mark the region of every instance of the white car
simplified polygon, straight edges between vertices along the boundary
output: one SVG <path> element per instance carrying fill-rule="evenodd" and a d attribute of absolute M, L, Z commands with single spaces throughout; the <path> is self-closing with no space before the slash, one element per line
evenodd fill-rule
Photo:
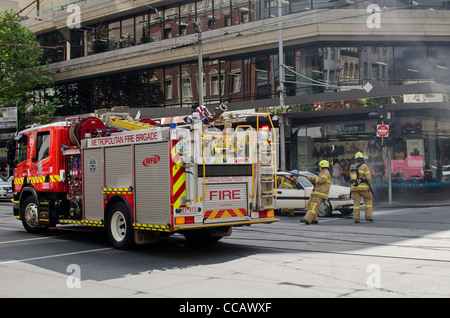
<path fill-rule="evenodd" d="M 1 175 L 0 176 L 0 199 L 11 199 L 13 198 L 12 185 L 11 181 L 10 181 Z"/>
<path fill-rule="evenodd" d="M 308 201 L 314 186 L 306 177 L 300 176 L 298 178 L 298 189 L 289 189 L 277 187 L 276 204 L 276 209 L 291 209 L 305 211 L 307 210 L 307 203 Z M 353 201 L 350 197 L 350 187 L 341 186 L 331 184 L 328 202 L 324 201 L 319 207 L 318 212 L 318 216 L 331 216 L 333 210 L 338 210 L 343 214 L 349 214 L 353 212 Z M 309 172 L 299 172 L 299 174 L 314 177 L 318 176 Z M 276 176 L 290 176 L 289 172 L 283 172 L 279 171 Z"/>

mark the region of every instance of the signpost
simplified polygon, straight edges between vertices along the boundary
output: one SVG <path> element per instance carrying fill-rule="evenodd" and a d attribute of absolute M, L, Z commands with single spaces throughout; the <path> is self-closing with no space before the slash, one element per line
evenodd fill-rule
<path fill-rule="evenodd" d="M 377 125 L 377 137 L 382 137 L 382 138 L 390 136 L 389 135 L 389 125 L 381 124 L 382 125 Z"/>
<path fill-rule="evenodd" d="M 388 169 L 388 202 L 391 203 L 392 201 L 392 190 L 391 185 L 392 187 L 391 174 L 391 151 L 389 143 L 387 146 Z M 385 137 L 389 137 L 389 127 L 390 126 L 383 123 L 378 125 L 376 131 L 377 137 L 381 137 L 382 139 L 381 145 L 382 144 L 383 146 L 383 142 Z"/>

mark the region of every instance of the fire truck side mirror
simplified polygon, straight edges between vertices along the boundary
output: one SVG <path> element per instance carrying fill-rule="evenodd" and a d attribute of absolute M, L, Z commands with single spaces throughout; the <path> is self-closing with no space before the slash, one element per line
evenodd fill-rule
<path fill-rule="evenodd" d="M 17 161 L 15 158 L 16 149 L 17 149 L 15 140 L 8 140 L 6 144 L 7 148 L 7 164 L 12 168 L 13 168 L 17 165 Z"/>

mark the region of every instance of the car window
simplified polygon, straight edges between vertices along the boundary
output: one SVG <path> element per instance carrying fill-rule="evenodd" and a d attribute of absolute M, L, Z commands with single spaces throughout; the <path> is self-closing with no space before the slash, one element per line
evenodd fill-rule
<path fill-rule="evenodd" d="M 305 177 L 301 176 L 299 176 L 298 179 L 299 183 L 304 187 L 313 187 L 312 183 Z"/>

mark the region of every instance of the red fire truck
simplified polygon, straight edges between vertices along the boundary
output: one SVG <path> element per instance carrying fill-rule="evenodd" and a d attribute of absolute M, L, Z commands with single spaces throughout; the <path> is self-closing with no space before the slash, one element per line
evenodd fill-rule
<path fill-rule="evenodd" d="M 17 133 L 15 139 L 8 143 L 8 162 L 14 166 L 13 195 L 13 215 L 22 221 L 24 227 L 28 232 L 37 233 L 45 231 L 50 227 L 79 225 L 105 228 L 112 245 L 119 249 L 127 249 L 133 245 L 154 242 L 161 235 L 182 234 L 189 240 L 216 240 L 231 234 L 231 227 L 278 221 L 274 216 L 274 196 L 276 192 L 276 164 L 274 131 L 245 125 L 219 130 L 205 124 L 199 114 L 194 113 L 186 125 L 163 127 L 148 123 L 135 122 L 122 114 L 108 114 L 69 118 L 64 121 L 30 128 Z"/>

